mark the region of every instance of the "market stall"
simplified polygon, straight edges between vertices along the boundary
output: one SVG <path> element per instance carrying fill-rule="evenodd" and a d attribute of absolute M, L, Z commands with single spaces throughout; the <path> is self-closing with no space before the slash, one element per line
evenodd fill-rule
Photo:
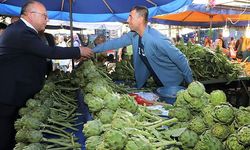
<path fill-rule="evenodd" d="M 160 15 L 153 17 L 153 21 L 165 24 L 184 26 L 195 26 L 210 27 L 210 29 L 214 27 L 223 26 L 227 25 L 230 26 L 247 26 L 249 18 L 250 18 L 250 11 L 247 7 L 246 5 L 246 8 L 238 9 L 234 9 L 233 7 L 227 8 L 229 7 L 214 6 L 216 7 L 208 7 L 208 5 L 202 4 L 193 4 L 182 7 L 178 10 L 177 11 L 166 14 Z"/>

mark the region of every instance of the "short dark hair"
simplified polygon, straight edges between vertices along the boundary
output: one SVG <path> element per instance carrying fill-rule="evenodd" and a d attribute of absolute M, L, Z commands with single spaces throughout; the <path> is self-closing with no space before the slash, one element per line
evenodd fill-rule
<path fill-rule="evenodd" d="M 7 27 L 8 26 L 4 23 L 0 22 L 0 29 L 6 29 Z"/>
<path fill-rule="evenodd" d="M 21 11 L 21 15 L 22 15 L 26 12 L 27 12 L 28 7 L 32 4 L 36 3 L 38 1 L 34 0 L 29 0 L 22 6 Z"/>
<path fill-rule="evenodd" d="M 130 11 L 130 12 L 134 10 L 136 10 L 136 11 L 138 15 L 143 17 L 145 21 L 146 24 L 148 21 L 148 11 L 147 7 L 143 6 L 134 6 Z"/>

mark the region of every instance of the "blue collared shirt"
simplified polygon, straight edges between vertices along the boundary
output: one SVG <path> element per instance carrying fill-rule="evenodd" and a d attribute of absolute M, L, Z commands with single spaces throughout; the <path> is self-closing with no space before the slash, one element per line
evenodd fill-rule
<path fill-rule="evenodd" d="M 192 82 L 193 80 L 192 76 L 192 72 L 185 56 L 179 49 L 177 49 L 169 39 L 156 30 L 148 26 L 147 26 L 143 34 L 142 39 L 142 43 L 144 46 L 144 52 L 147 59 L 150 65 L 163 85 L 166 86 L 173 86 L 180 85 L 184 80 L 188 83 Z M 125 46 L 132 45 L 133 49 L 133 59 L 135 71 L 135 77 L 138 89 L 142 87 L 150 75 L 150 72 L 147 67 L 141 59 L 138 52 L 138 45 L 139 35 L 135 32 L 128 32 L 128 33 L 119 38 L 111 40 L 97 46 L 97 47 L 93 48 L 94 52 L 100 52 L 111 49 L 117 49 Z"/>

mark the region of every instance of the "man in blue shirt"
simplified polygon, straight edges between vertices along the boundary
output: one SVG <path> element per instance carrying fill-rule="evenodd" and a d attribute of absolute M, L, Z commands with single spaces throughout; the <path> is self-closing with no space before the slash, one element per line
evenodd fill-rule
<path fill-rule="evenodd" d="M 148 78 L 152 75 L 156 83 L 160 86 L 176 86 L 181 84 L 184 80 L 188 83 L 192 82 L 192 72 L 190 68 L 187 60 L 184 54 L 171 43 L 171 40 L 166 37 L 156 30 L 147 25 L 148 21 L 148 9 L 143 6 L 136 6 L 131 9 L 130 14 L 127 20 L 131 31 L 121 37 L 117 39 L 111 40 L 99 45 L 92 50 L 95 52 L 100 52 L 111 49 L 116 49 L 125 46 L 132 45 L 133 49 L 133 59 L 135 71 L 135 77 L 138 89 L 144 85 Z"/>

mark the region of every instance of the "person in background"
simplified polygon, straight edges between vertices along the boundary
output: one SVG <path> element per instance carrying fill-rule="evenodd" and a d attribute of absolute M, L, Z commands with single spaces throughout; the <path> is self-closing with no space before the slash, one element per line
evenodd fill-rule
<path fill-rule="evenodd" d="M 243 55 L 242 60 L 243 61 L 245 61 L 250 62 L 250 45 L 248 45 L 245 51 L 242 52 L 242 57 Z"/>
<path fill-rule="evenodd" d="M 127 48 L 125 45 L 124 47 L 119 49 L 117 54 L 118 56 L 118 62 L 122 62 L 121 61 L 126 59 Z"/>
<path fill-rule="evenodd" d="M 12 16 L 11 19 L 11 24 L 19 20 L 20 18 L 17 16 Z"/>
<path fill-rule="evenodd" d="M 99 35 L 95 38 L 94 43 L 95 47 L 96 46 L 105 42 L 106 41 L 106 37 L 103 35 Z M 107 53 L 105 52 L 101 52 L 103 53 L 96 54 L 96 58 L 97 62 L 104 63 L 106 59 L 107 55 Z"/>
<path fill-rule="evenodd" d="M 235 59 L 236 57 L 236 52 L 235 48 L 236 42 L 234 39 L 234 37 L 232 37 L 231 36 L 230 41 L 228 45 L 229 52 L 230 54 L 230 58 Z"/>
<path fill-rule="evenodd" d="M 235 50 L 234 49 L 236 44 L 235 38 L 234 40 L 234 37 L 231 37 L 230 40 L 229 45 L 228 43 L 228 48 L 231 49 Z"/>
<path fill-rule="evenodd" d="M 220 33 L 218 37 L 219 40 L 220 38 L 221 42 L 221 46 L 224 50 L 226 48 L 225 41 L 224 43 L 223 35 Z"/>
<path fill-rule="evenodd" d="M 52 47 L 56 46 L 54 36 L 52 34 L 44 32 L 45 31 L 41 31 L 40 33 L 39 31 L 39 36 L 45 44 L 51 47 Z M 52 70 L 53 72 L 53 65 L 52 60 L 47 58 L 46 61 L 47 65 L 46 66 L 46 72 L 45 74 L 47 78 L 48 76 L 49 75 Z"/>
<path fill-rule="evenodd" d="M 182 38 L 181 38 L 179 34 L 176 34 L 176 44 L 179 44 Z"/>
<path fill-rule="evenodd" d="M 74 35 L 73 38 L 74 41 L 73 44 L 74 47 L 78 47 L 81 46 L 81 43 L 79 38 L 78 35 Z"/>
<path fill-rule="evenodd" d="M 1 22 L 0 23 L 0 37 L 2 33 L 7 27 L 7 25 Z"/>
<path fill-rule="evenodd" d="M 116 63 L 115 62 L 114 55 L 113 54 L 109 54 L 106 58 L 106 62 L 105 60 L 104 64 L 106 67 L 109 74 L 110 74 L 115 71 Z"/>
<path fill-rule="evenodd" d="M 72 67 L 71 62 L 72 64 L 71 59 L 58 59 L 60 60 L 56 60 L 54 61 L 59 61 L 59 64 L 58 69 L 59 69 L 65 72 L 65 73 L 67 72 L 71 72 L 72 70 L 72 68 L 68 67 L 71 65 Z M 65 37 L 60 35 L 58 38 L 58 42 L 57 46 L 62 47 L 67 47 L 67 45 L 65 41 Z"/>
<path fill-rule="evenodd" d="M 228 57 L 230 56 L 230 53 L 228 49 L 224 48 L 223 47 L 223 41 L 219 38 L 215 40 L 215 45 L 214 50 L 216 51 L 218 49 L 225 55 Z"/>
<path fill-rule="evenodd" d="M 131 31 L 125 34 L 119 38 L 108 41 L 93 48 L 93 52 L 102 52 L 111 49 L 117 49 L 125 46 L 132 45 L 133 51 L 133 62 L 135 70 L 135 76 L 137 89 L 143 87 L 150 76 L 153 76 L 154 80 L 158 86 L 176 86 L 180 85 L 185 81 L 190 84 L 193 81 L 191 69 L 185 56 L 180 50 L 175 47 L 171 40 L 166 37 L 156 30 L 147 25 L 148 21 L 148 9 L 143 6 L 134 6 L 131 10 L 127 21 L 131 30 Z"/>
<path fill-rule="evenodd" d="M 47 12 L 45 6 L 40 2 L 32 0 L 34 1 L 28 1 L 22 6 L 20 19 L 11 25 L 7 27 L 0 38 L 0 71 L 1 69 L 0 78 L 0 142 L 0 150 L 13 150 L 15 142 L 15 134 L 14 123 L 18 116 L 18 112 L 19 108 L 23 107 L 28 99 L 33 98 L 33 96 L 43 88 L 46 70 L 46 58 L 55 59 L 64 59 L 85 57 L 86 59 L 92 57 L 93 53 L 91 49 L 84 47 L 72 47 L 67 48 L 55 47 L 50 47 L 41 40 L 38 33 L 44 31 L 48 20 Z"/>
<path fill-rule="evenodd" d="M 206 37 L 204 43 L 204 47 L 211 48 L 212 46 L 212 42 L 210 38 L 208 37 Z"/>
<path fill-rule="evenodd" d="M 243 39 L 242 35 L 236 42 L 235 44 L 235 48 L 233 48 L 237 51 L 241 51 L 242 49 L 241 50 Z"/>
<path fill-rule="evenodd" d="M 242 53 L 242 49 L 243 37 L 242 36 L 236 41 L 235 48 L 234 48 L 236 52 L 236 58 L 238 61 L 242 61 L 241 60 L 243 57 Z"/>

